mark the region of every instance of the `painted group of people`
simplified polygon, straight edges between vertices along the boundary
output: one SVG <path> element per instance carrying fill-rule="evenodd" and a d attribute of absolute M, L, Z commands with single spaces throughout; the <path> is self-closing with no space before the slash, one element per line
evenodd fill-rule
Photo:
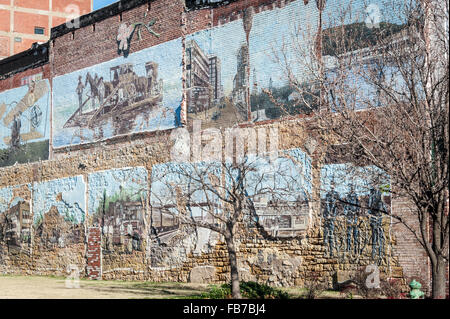
<path fill-rule="evenodd" d="M 354 185 L 350 185 L 350 190 L 345 196 L 341 197 L 332 184 L 330 191 L 326 193 L 323 211 L 324 243 L 328 248 L 331 257 L 334 255 L 334 251 L 339 248 L 335 246 L 336 240 L 336 217 L 343 216 L 346 224 L 345 245 L 346 252 L 357 254 L 361 254 L 364 247 L 361 247 L 361 232 L 359 219 L 364 211 L 367 210 L 371 232 L 372 259 L 383 257 L 384 247 L 384 232 L 382 223 L 383 219 L 383 214 L 387 214 L 387 207 L 383 201 L 381 192 L 377 189 L 371 189 L 369 193 L 369 197 L 366 210 L 355 190 Z"/>

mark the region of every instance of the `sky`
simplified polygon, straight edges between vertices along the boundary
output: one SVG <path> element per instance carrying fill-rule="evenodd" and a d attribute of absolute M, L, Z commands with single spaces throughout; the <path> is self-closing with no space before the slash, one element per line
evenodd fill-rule
<path fill-rule="evenodd" d="M 118 0 L 94 0 L 93 3 L 93 10 L 97 10 L 111 4 L 115 2 L 118 2 Z"/>

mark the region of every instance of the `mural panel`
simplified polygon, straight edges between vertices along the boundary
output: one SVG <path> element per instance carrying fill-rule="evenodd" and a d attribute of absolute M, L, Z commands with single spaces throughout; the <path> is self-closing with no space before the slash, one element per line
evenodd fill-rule
<path fill-rule="evenodd" d="M 343 26 L 345 34 L 353 34 L 352 46 L 347 45 L 347 51 L 357 50 L 374 44 L 378 39 L 390 36 L 402 30 L 401 14 L 398 9 L 402 7 L 402 1 L 392 1 L 397 10 L 393 10 L 393 5 L 381 0 L 366 1 L 362 0 L 355 0 L 302 1 L 298 0 L 290 3 L 281 8 L 276 8 L 255 14 L 249 38 L 250 72 L 249 83 L 251 99 L 251 120 L 260 121 L 279 118 L 285 116 L 311 113 L 311 108 L 317 108 L 320 91 L 314 81 L 319 77 L 318 60 L 322 55 L 326 69 L 331 68 L 327 75 L 332 77 L 333 61 L 332 56 L 345 53 L 336 48 L 344 46 L 339 40 L 337 28 Z M 364 93 L 376 96 L 376 89 L 360 82 L 354 88 L 356 94 Z M 319 42 L 319 33 L 323 39 Z M 296 83 L 295 87 L 289 83 Z M 351 83 L 356 79 L 351 78 Z"/>
<path fill-rule="evenodd" d="M 0 167 L 15 164 L 16 162 L 23 163 L 48 159 L 49 147 L 50 125 L 50 97 L 50 88 L 48 80 L 41 80 L 37 77 L 35 81 L 30 81 L 27 85 L 6 91 L 0 93 Z"/>
<path fill-rule="evenodd" d="M 370 256 L 372 260 L 382 264 L 388 252 L 390 239 L 389 235 L 390 221 L 389 215 L 391 198 L 389 193 L 390 179 L 383 171 L 374 166 L 358 167 L 348 163 L 324 165 L 321 171 L 321 200 L 324 243 L 328 250 L 329 255 L 341 258 L 348 257 L 357 259 L 364 255 Z"/>
<path fill-rule="evenodd" d="M 248 44 L 243 20 L 238 20 L 210 29 L 201 31 L 186 37 L 185 53 L 186 59 L 186 96 L 188 120 L 201 120 L 203 128 L 214 126 L 229 126 L 238 122 L 247 121 L 248 113 L 248 73 L 249 61 Z"/>
<path fill-rule="evenodd" d="M 311 1 L 306 5 L 301 1 L 294 1 L 281 8 L 277 8 L 259 13 L 254 16 L 252 29 L 250 35 L 249 42 L 251 73 L 249 84 L 251 89 L 251 121 L 261 121 L 275 119 L 284 116 L 308 113 L 309 109 L 302 102 L 302 96 L 289 83 L 289 79 L 296 78 L 299 83 L 310 81 L 312 69 L 311 60 L 314 39 L 317 32 L 318 11 L 316 5 L 316 1 Z"/>
<path fill-rule="evenodd" d="M 32 220 L 33 218 L 31 210 L 31 184 L 8 187 L 0 189 L 0 246 L 6 246 L 8 253 L 30 253 L 32 245 Z"/>
<path fill-rule="evenodd" d="M 312 185 L 311 182 L 311 160 L 309 156 L 299 149 L 283 150 L 274 161 L 270 161 L 266 158 L 258 157 L 254 161 L 255 172 L 249 175 L 246 182 L 247 195 L 252 201 L 257 217 L 259 223 L 270 236 L 275 237 L 295 237 L 305 232 L 310 218 L 310 206 Z"/>
<path fill-rule="evenodd" d="M 181 40 L 177 39 L 131 54 L 127 57 L 120 57 L 110 61 L 55 78 L 53 82 L 53 147 L 59 147 L 96 141 L 123 134 L 167 129 L 179 126 L 182 94 L 182 84 L 181 55 L 182 51 Z"/>
<path fill-rule="evenodd" d="M 84 242 L 85 203 L 85 191 L 86 185 L 82 176 L 77 176 L 33 184 L 33 220 L 35 236 L 39 239 L 41 249 L 52 250 L 58 248 L 64 248 Z"/>
<path fill-rule="evenodd" d="M 116 169 L 89 174 L 89 192 L 88 190 L 89 215 L 92 220 L 92 225 L 101 227 L 103 240 L 102 243 L 103 254 L 109 254 L 115 252 L 131 254 L 134 251 L 144 251 L 143 239 L 146 235 L 146 231 L 145 227 L 146 223 L 146 205 L 148 184 L 147 183 L 147 170 L 141 166 L 136 168 Z"/>
<path fill-rule="evenodd" d="M 317 30 L 318 11 L 314 2 L 307 4 L 300 0 L 291 2 L 280 7 L 274 5 L 271 9 L 262 6 L 258 8 L 250 7 L 242 11 L 238 19 L 191 35 L 186 38 L 186 79 L 188 119 L 201 119 L 203 127 L 218 126 L 231 126 L 238 122 L 271 120 L 284 115 L 307 113 L 307 108 L 300 102 L 301 98 L 294 88 L 289 85 L 289 73 L 297 75 L 299 80 L 306 82 L 310 80 L 310 70 L 298 61 L 309 62 L 311 58 L 311 49 Z M 286 66 L 291 69 L 288 73 Z"/>
<path fill-rule="evenodd" d="M 207 212 L 211 210 L 215 213 L 220 212 L 220 203 L 209 191 L 203 191 L 200 183 L 196 182 L 200 177 L 206 184 L 214 180 L 218 180 L 220 175 L 220 166 L 213 163 L 209 165 L 194 164 L 164 163 L 152 167 L 152 178 L 150 202 L 151 206 L 151 231 L 150 235 L 151 245 L 150 259 L 152 267 L 176 267 L 180 265 L 186 260 L 189 253 L 199 254 L 204 251 L 212 248 L 217 239 L 218 235 L 208 229 L 192 226 L 180 222 L 180 214 L 186 214 L 196 221 L 212 223 L 214 218 Z"/>

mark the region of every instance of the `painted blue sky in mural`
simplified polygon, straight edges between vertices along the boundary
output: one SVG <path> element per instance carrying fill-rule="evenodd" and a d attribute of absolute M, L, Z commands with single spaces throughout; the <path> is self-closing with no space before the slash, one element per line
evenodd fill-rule
<path fill-rule="evenodd" d="M 58 147 L 95 141 L 119 135 L 137 132 L 150 131 L 173 128 L 179 125 L 179 112 L 182 96 L 182 77 L 181 56 L 182 50 L 181 39 L 176 39 L 129 55 L 127 58 L 121 56 L 113 60 L 55 78 L 53 82 L 53 146 Z M 102 123 L 95 127 L 80 127 L 75 125 L 67 127 L 66 123 L 76 112 L 79 107 L 78 95 L 76 91 L 80 75 L 83 84 L 88 83 L 83 91 L 82 100 L 85 101 L 92 95 L 89 82 L 85 82 L 88 72 L 93 77 L 103 77 L 104 82 L 113 82 L 114 74 L 111 68 L 131 63 L 133 72 L 140 77 L 146 76 L 146 62 L 155 62 L 157 66 L 157 80 L 162 81 L 160 85 L 162 100 L 155 108 L 144 109 L 145 114 L 137 112 L 135 118 L 126 123 L 127 127 L 118 131 L 117 126 L 121 126 L 124 121 L 124 115 L 130 114 L 130 111 L 119 116 L 108 118 L 106 123 Z M 137 83 L 134 91 L 129 85 L 121 82 L 122 88 L 118 91 L 112 91 L 112 97 L 117 93 L 119 99 L 123 98 L 124 91 L 131 92 L 137 95 Z M 99 102 L 97 98 L 92 106 L 92 100 L 86 102 L 83 107 L 83 112 L 91 112 L 99 108 Z M 104 104 L 113 103 L 105 94 Z"/>
<path fill-rule="evenodd" d="M 143 167 L 134 167 L 136 168 L 116 169 L 93 173 L 88 176 L 89 189 L 88 200 L 89 214 L 95 214 L 100 204 L 102 203 L 105 191 L 106 198 L 118 194 L 122 196 L 126 199 L 126 196 L 131 196 L 130 200 L 141 200 L 145 201 L 147 197 L 147 170 Z"/>
<path fill-rule="evenodd" d="M 321 170 L 321 197 L 324 198 L 327 192 L 331 191 L 332 184 L 335 184 L 335 190 L 339 195 L 343 197 L 350 192 L 350 185 L 353 185 L 355 193 L 359 196 L 364 196 L 368 195 L 371 189 L 379 189 L 390 185 L 390 177 L 382 170 L 375 166 L 358 167 L 348 163 L 344 163 L 340 164 L 328 164 L 323 166 Z"/>
<path fill-rule="evenodd" d="M 388 22 L 398 24 L 404 23 L 404 18 L 403 14 L 406 5 L 407 6 L 409 1 L 399 0 L 327 0 L 326 6 L 323 15 L 323 24 L 325 29 L 342 23 L 347 24 L 358 22 L 365 22 L 374 24 L 377 22 Z"/>
<path fill-rule="evenodd" d="M 253 19 L 252 28 L 250 34 L 250 46 L 249 48 L 251 73 L 250 78 L 250 87 L 253 88 L 255 78 L 259 88 L 269 88 L 271 83 L 274 87 L 279 87 L 285 85 L 287 81 L 286 71 L 283 67 L 284 59 L 286 58 L 293 72 L 303 78 L 307 78 L 307 71 L 302 65 L 298 59 L 309 59 L 307 55 L 310 51 L 308 47 L 317 29 L 317 20 L 318 14 L 314 0 L 305 6 L 302 1 L 295 1 L 282 8 L 264 11 L 255 15 Z M 297 32 L 300 28 L 303 32 Z"/>
<path fill-rule="evenodd" d="M 312 64 L 309 56 L 312 51 L 314 38 L 317 31 L 318 12 L 315 1 L 311 1 L 305 6 L 302 1 L 296 1 L 284 7 L 261 12 L 254 16 L 252 28 L 250 34 L 250 48 L 251 66 L 250 87 L 253 88 L 255 78 L 259 88 L 268 88 L 270 83 L 276 88 L 287 84 L 287 72 L 283 67 L 286 63 L 299 80 L 307 80 Z M 377 22 L 386 21 L 394 23 L 400 23 L 400 12 L 392 13 L 391 6 L 387 5 L 385 0 L 358 1 L 350 0 L 328 0 L 323 15 L 323 29 L 335 26 L 342 23 L 341 17 L 344 17 L 343 23 L 365 22 L 370 15 Z M 398 0 L 393 0 L 399 8 L 402 3 Z M 348 14 L 343 15 L 344 11 L 349 8 Z"/>
<path fill-rule="evenodd" d="M 71 221 L 76 224 L 83 223 L 85 219 L 85 193 L 86 185 L 82 176 L 77 176 L 39 183 L 34 183 L 33 188 L 33 205 L 34 221 L 35 223 L 42 219 L 43 215 L 49 211 L 52 206 L 56 207 L 58 211 L 67 221 Z M 62 196 L 61 200 L 58 199 L 58 194 Z"/>
<path fill-rule="evenodd" d="M 21 142 L 35 142 L 48 140 L 50 135 L 50 116 L 49 112 L 50 98 L 50 88 L 48 80 L 37 81 L 35 92 L 31 87 L 27 85 L 0 93 L 0 149 L 4 149 L 9 147 L 12 130 L 14 123 L 14 114 L 20 121 L 20 126 Z"/>
<path fill-rule="evenodd" d="M 246 189 L 250 197 L 256 194 L 265 194 L 268 200 L 272 199 L 288 201 L 309 200 L 312 189 L 312 179 L 311 160 L 309 156 L 299 149 L 292 149 L 280 152 L 278 157 L 273 161 L 263 157 L 256 157 L 248 161 L 250 167 L 254 167 L 255 171 L 247 175 L 246 182 Z"/>

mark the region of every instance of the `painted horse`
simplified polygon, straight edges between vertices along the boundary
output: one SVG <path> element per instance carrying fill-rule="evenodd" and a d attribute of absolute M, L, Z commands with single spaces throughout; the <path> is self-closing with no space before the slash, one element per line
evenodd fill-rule
<path fill-rule="evenodd" d="M 105 86 L 103 81 L 102 78 L 98 79 L 94 79 L 89 72 L 88 72 L 86 76 L 85 87 L 89 81 L 91 93 L 92 104 L 92 108 L 95 109 L 95 100 L 96 98 L 99 102 L 100 107 L 103 103 L 105 95 Z"/>

